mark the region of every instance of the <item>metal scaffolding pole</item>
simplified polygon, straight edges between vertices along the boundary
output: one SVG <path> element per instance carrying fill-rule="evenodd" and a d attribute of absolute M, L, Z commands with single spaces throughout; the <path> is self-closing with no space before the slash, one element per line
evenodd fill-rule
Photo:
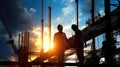
<path fill-rule="evenodd" d="M 110 0 L 105 0 L 105 17 L 106 23 L 105 21 L 106 30 L 105 34 L 106 40 L 111 40 L 112 38 L 112 33 L 111 35 L 112 32 L 111 27 L 111 23 L 110 10 Z"/>
<path fill-rule="evenodd" d="M 94 0 L 91 1 L 92 6 L 91 13 L 92 21 L 93 25 L 95 21 L 94 14 L 94 9 L 95 11 L 94 6 Z M 97 50 L 95 48 L 95 37 L 91 40 L 93 40 L 92 44 L 93 46 L 92 45 L 93 51 Z"/>
<path fill-rule="evenodd" d="M 51 6 L 48 7 L 49 12 L 48 16 L 49 18 L 48 17 L 49 27 L 49 48 L 51 45 Z"/>
<path fill-rule="evenodd" d="M 78 0 L 76 0 L 76 23 L 78 27 Z"/>
<path fill-rule="evenodd" d="M 105 53 L 105 59 L 107 64 L 115 64 L 115 61 L 113 57 L 113 52 L 114 52 L 114 45 L 115 45 L 115 43 L 113 39 L 113 34 L 112 33 L 113 31 L 112 31 L 112 27 L 111 27 L 111 15 L 110 15 L 110 0 L 104 0 L 104 3 L 105 3 L 105 38 L 107 39 L 105 41 L 103 45 L 105 49 L 107 49 L 107 50 L 104 50 Z M 108 51 L 109 50 L 109 51 Z"/>
<path fill-rule="evenodd" d="M 43 13 L 43 9 L 44 1 L 42 0 L 41 4 L 42 2 L 41 6 L 42 4 L 41 16 L 41 22 L 42 28 L 41 29 L 42 39 L 42 43 L 41 48 L 42 46 L 41 52 L 43 52 L 44 48 L 43 50 L 44 40 L 44 24 Z"/>

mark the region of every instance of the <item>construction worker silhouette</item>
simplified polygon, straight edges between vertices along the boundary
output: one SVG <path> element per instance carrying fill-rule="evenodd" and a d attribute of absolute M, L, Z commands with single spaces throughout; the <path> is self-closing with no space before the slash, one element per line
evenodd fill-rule
<path fill-rule="evenodd" d="M 58 62 L 62 63 L 63 61 L 64 63 L 64 53 L 67 41 L 67 39 L 66 35 L 63 31 L 63 26 L 59 24 L 57 27 L 58 31 L 58 32 L 54 34 L 54 40 L 53 38 L 55 52 L 56 56 L 57 56 Z"/>
<path fill-rule="evenodd" d="M 79 61 L 80 67 L 84 66 L 83 65 L 84 58 L 83 53 L 83 49 L 84 45 L 82 32 L 79 30 L 77 25 L 73 24 L 71 27 L 72 29 L 75 33 L 74 37 L 75 37 L 73 42 L 74 44 L 74 48 L 75 48 L 77 53 L 77 57 Z"/>

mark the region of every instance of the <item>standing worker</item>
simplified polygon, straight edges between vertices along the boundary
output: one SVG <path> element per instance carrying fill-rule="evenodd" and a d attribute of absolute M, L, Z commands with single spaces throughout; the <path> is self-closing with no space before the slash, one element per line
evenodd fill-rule
<path fill-rule="evenodd" d="M 62 63 L 63 61 L 64 63 L 64 54 L 67 43 L 67 39 L 66 35 L 63 31 L 63 26 L 59 24 L 59 25 L 57 26 L 58 32 L 54 34 L 54 39 L 53 39 L 55 51 L 56 57 L 57 55 L 58 62 Z"/>
<path fill-rule="evenodd" d="M 76 49 L 77 55 L 79 61 L 80 67 L 84 66 L 83 65 L 84 59 L 83 51 L 84 47 L 83 36 L 81 31 L 79 30 L 77 25 L 73 24 L 71 27 L 72 29 L 75 33 L 74 37 L 75 35 L 75 39 L 73 40 L 74 44 L 74 48 Z"/>

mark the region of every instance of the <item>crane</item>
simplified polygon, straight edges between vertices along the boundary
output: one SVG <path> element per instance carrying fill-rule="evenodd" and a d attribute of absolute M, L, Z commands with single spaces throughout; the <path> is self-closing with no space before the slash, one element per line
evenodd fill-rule
<path fill-rule="evenodd" d="M 11 44 L 12 47 L 15 53 L 18 57 L 20 59 L 18 61 L 20 64 L 19 65 L 20 65 L 20 67 L 26 67 L 26 64 L 28 60 L 28 49 L 27 49 L 27 46 L 25 46 L 25 43 L 28 44 L 29 41 L 28 40 L 27 38 L 29 38 L 29 35 L 25 32 L 25 35 L 23 39 L 24 39 L 24 42 L 20 44 L 23 44 L 24 43 L 24 46 L 19 47 L 19 49 L 17 49 L 16 44 L 14 43 L 14 40 L 12 35 L 8 27 L 7 28 L 6 21 L 3 16 L 0 15 L 0 18 L 1 18 L 2 22 L 9 36 L 9 40 L 7 41 L 8 44 Z M 26 36 L 26 33 L 28 36 Z M 23 59 L 23 58 L 25 58 Z M 25 41 L 26 41 L 26 42 Z"/>

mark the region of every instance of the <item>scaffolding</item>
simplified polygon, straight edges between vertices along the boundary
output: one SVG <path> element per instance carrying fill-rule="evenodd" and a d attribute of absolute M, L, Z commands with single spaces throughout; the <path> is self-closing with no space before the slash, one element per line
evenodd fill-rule
<path fill-rule="evenodd" d="M 6 22 L 3 17 L 0 16 L 1 20 L 3 21 L 4 26 L 5 26 L 7 31 L 9 35 L 9 38 L 8 43 L 11 44 L 15 52 L 18 57 L 18 61 L 12 62 L 14 61 L 0 61 L 0 65 L 18 65 L 18 67 L 27 67 L 42 66 L 40 67 L 45 66 L 79 66 L 79 63 L 63 63 L 49 62 L 45 62 L 43 61 L 50 58 L 54 55 L 53 54 L 45 53 L 43 51 L 43 38 L 44 27 L 43 10 L 43 0 L 42 1 L 42 14 L 41 18 L 42 17 L 41 21 L 42 25 L 42 55 L 39 56 L 41 57 L 38 57 L 36 61 L 28 62 L 29 57 L 27 56 L 29 56 L 31 52 L 29 50 L 29 40 L 30 36 L 28 31 L 27 31 L 20 33 L 19 32 L 18 41 L 18 50 L 15 44 L 14 43 L 14 39 L 12 38 L 12 34 L 11 34 L 9 29 L 7 27 Z M 98 51 L 95 48 L 95 40 L 94 38 L 101 34 L 106 33 L 106 41 L 107 39 L 110 43 L 113 38 L 112 38 L 114 34 L 112 31 L 114 30 L 120 33 L 120 23 L 119 18 L 120 20 L 120 14 L 119 16 L 120 11 L 119 7 L 113 11 L 111 13 L 110 10 L 110 0 L 104 0 L 105 2 L 105 11 L 106 15 L 105 16 L 100 18 L 96 21 L 95 22 L 94 13 L 94 0 L 91 1 L 92 5 L 91 13 L 92 19 L 92 24 L 88 25 L 88 27 L 84 28 L 82 31 L 83 35 L 84 33 L 84 38 L 85 42 L 86 42 L 91 39 L 93 39 L 93 41 L 92 46 L 94 51 Z M 49 11 L 49 22 L 48 20 L 49 24 L 49 35 L 50 45 L 51 43 L 51 6 L 48 7 Z M 77 16 L 77 26 L 78 24 L 78 0 L 76 0 L 76 4 L 77 6 L 76 10 Z M 71 55 L 70 53 L 69 55 L 65 55 L 67 56 Z M 72 54 L 75 53 L 74 51 Z M 40 60 L 43 59 L 42 61 Z M 54 60 L 53 58 L 52 60 Z M 88 64 L 90 64 L 89 62 Z M 87 66 L 86 64 L 85 66 Z"/>

